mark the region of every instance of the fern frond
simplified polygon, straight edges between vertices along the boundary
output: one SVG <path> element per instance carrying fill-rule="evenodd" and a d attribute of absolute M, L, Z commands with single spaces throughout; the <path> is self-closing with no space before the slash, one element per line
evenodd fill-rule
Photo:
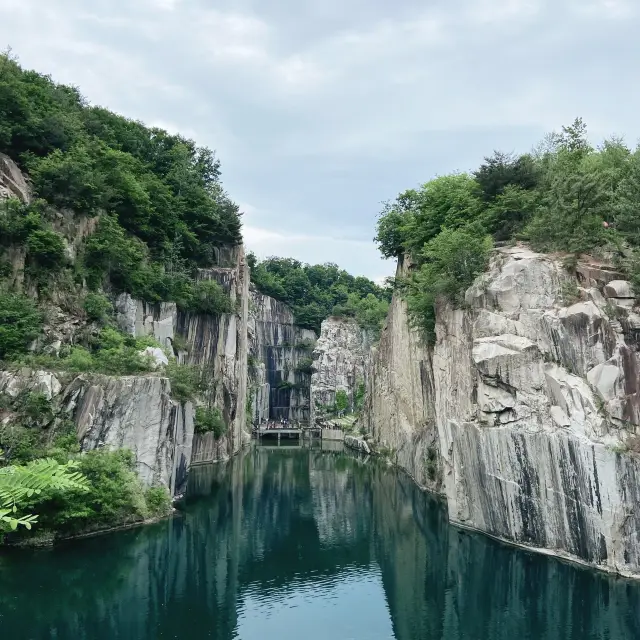
<path fill-rule="evenodd" d="M 48 458 L 35 460 L 24 466 L 12 466 L 0 468 L 0 529 L 5 528 L 7 524 L 11 529 L 16 529 L 20 524 L 30 530 L 32 524 L 36 522 L 38 516 L 32 515 L 21 516 L 11 515 L 16 513 L 21 502 L 46 490 L 57 490 L 61 491 L 72 490 L 85 491 L 89 489 L 87 481 L 83 475 L 77 470 L 78 462 L 72 461 L 62 465 L 55 460 Z"/>

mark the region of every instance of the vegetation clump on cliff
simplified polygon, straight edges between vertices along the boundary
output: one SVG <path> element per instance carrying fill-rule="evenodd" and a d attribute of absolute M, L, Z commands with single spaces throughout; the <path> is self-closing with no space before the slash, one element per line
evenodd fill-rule
<path fill-rule="evenodd" d="M 296 324 L 304 328 L 312 329 L 319 333 L 322 321 L 331 315 L 355 318 L 359 325 L 375 334 L 379 333 L 383 321 L 386 316 L 391 295 L 390 288 L 381 287 L 363 276 L 354 277 L 334 264 L 308 265 L 294 259 L 273 257 L 258 262 L 254 254 L 249 254 L 249 261 L 252 282 L 260 292 L 283 302 L 292 308 Z"/>
<path fill-rule="evenodd" d="M 57 84 L 47 76 L 23 69 L 7 54 L 0 56 L 0 150 L 20 167 L 29 186 L 26 190 L 12 164 L 3 157 L 3 166 L 12 174 L 0 200 L 0 360 L 6 370 L 24 367 L 61 371 L 60 380 L 71 379 L 66 373 L 99 373 L 111 375 L 145 375 L 157 370 L 160 345 L 150 338 L 129 336 L 116 328 L 114 302 L 120 292 L 150 303 L 173 301 L 183 311 L 208 314 L 235 313 L 236 307 L 223 287 L 215 281 L 198 278 L 198 268 L 224 265 L 221 248 L 241 244 L 241 213 L 222 188 L 219 162 L 212 152 L 183 137 L 127 119 L 87 102 L 75 88 Z M 135 473 L 135 459 L 130 452 L 101 450 L 81 455 L 74 426 L 66 413 L 40 392 L 0 396 L 0 490 L 46 460 L 54 460 L 46 471 L 55 480 L 56 469 L 79 475 L 77 486 L 43 482 L 36 492 L 28 485 L 17 503 L 0 502 L 0 521 L 10 527 L 35 523 L 32 513 L 37 513 L 40 531 L 49 531 L 48 536 L 67 535 L 133 522 L 165 513 L 171 508 L 168 492 L 163 486 L 145 489 Z M 201 390 L 201 371 L 171 360 L 162 372 L 170 378 L 174 400 L 193 400 Z M 226 428 L 214 420 L 212 409 L 203 424 L 220 434 Z"/>
<path fill-rule="evenodd" d="M 595 149 L 588 141 L 584 122 L 577 118 L 572 125 L 563 127 L 560 134 L 552 133 L 532 153 L 516 156 L 495 151 L 473 174 L 460 173 L 438 177 L 415 189 L 402 192 L 394 202 L 387 203 L 378 220 L 376 240 L 384 257 L 408 256 L 413 267 L 411 275 L 398 284 L 407 302 L 411 319 L 423 331 L 427 341 L 433 341 L 435 322 L 434 305 L 439 297 L 460 304 L 465 290 L 487 266 L 493 241 L 526 241 L 536 250 L 574 253 L 605 252 L 614 256 L 636 286 L 640 284 L 640 147 L 633 152 L 620 139 L 612 138 Z"/>
<path fill-rule="evenodd" d="M 8 55 L 0 55 L 0 152 L 10 156 L 30 178 L 35 201 L 27 205 L 12 199 L 3 204 L 0 214 L 0 244 L 23 247 L 26 252 L 26 272 L 37 281 L 43 294 L 50 284 L 50 275 L 68 271 L 68 280 L 96 290 L 104 288 L 131 293 L 134 297 L 151 302 L 174 301 L 186 309 L 226 312 L 231 308 L 217 284 L 194 282 L 196 268 L 216 264 L 217 247 L 241 244 L 240 211 L 223 190 L 220 180 L 220 164 L 211 150 L 196 146 L 193 141 L 125 118 L 88 103 L 75 88 L 54 83 L 49 77 L 23 69 Z M 91 233 L 77 248 L 78 259 L 71 260 L 66 247 L 78 238 L 66 237 L 59 212 L 78 223 L 83 219 Z"/>

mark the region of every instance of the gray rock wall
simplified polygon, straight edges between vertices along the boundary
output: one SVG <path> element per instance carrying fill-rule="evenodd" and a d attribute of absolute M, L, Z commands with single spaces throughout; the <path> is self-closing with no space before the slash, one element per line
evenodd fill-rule
<path fill-rule="evenodd" d="M 167 378 L 152 376 L 113 377 L 93 374 L 71 375 L 23 369 L 15 372 L 0 372 L 0 392 L 14 398 L 25 391 L 42 393 L 50 400 L 58 419 L 64 417 L 74 422 L 78 439 L 84 452 L 103 447 L 114 449 L 127 448 L 134 453 L 138 475 L 146 486 L 164 486 L 174 495 L 183 492 L 191 459 L 193 435 L 193 409 L 190 403 L 182 404 L 172 401 L 170 382 Z"/>
<path fill-rule="evenodd" d="M 292 311 L 284 304 L 268 296 L 251 290 L 248 330 L 249 352 L 250 405 L 254 424 L 269 420 L 285 419 L 305 423 L 310 420 L 310 374 L 299 369 L 310 361 L 312 352 L 317 337 L 314 331 L 301 328 L 295 325 Z"/>
<path fill-rule="evenodd" d="M 420 486 L 436 491 L 440 490 L 439 456 L 438 435 L 435 417 L 433 372 L 431 351 L 425 348 L 417 332 L 410 327 L 405 303 L 399 296 L 394 295 L 379 343 L 372 351 L 364 409 L 361 421 L 366 430 L 385 446 L 390 448 L 398 464 L 406 470 Z M 405 275 L 408 266 L 403 260 L 398 267 L 398 276 Z"/>
<path fill-rule="evenodd" d="M 220 251 L 220 260 L 234 266 L 219 266 L 200 270 L 197 277 L 201 280 L 214 280 L 220 284 L 236 307 L 235 313 L 214 315 L 180 312 L 172 302 L 152 305 L 133 299 L 127 293 L 119 296 L 116 303 L 118 325 L 121 329 L 137 336 L 152 335 L 164 346 L 174 349 L 181 364 L 201 368 L 205 389 L 203 397 L 207 405 L 218 407 L 222 412 L 228 433 L 213 443 L 211 434 L 194 435 L 193 462 L 207 462 L 229 457 L 238 451 L 248 440 L 246 411 L 247 399 L 247 340 L 249 297 L 249 273 L 242 246 L 233 250 Z"/>
<path fill-rule="evenodd" d="M 508 541 L 620 573 L 640 575 L 639 531 L 640 458 L 628 450 L 638 426 L 638 357 L 636 353 L 636 329 L 640 324 L 628 287 L 613 271 L 590 264 L 580 265 L 575 276 L 568 273 L 559 262 L 521 247 L 498 250 L 488 271 L 466 293 L 466 311 L 443 306 L 437 312 L 436 344 L 427 350 L 408 326 L 404 303 L 395 297 L 379 348 L 373 359 L 364 423 L 375 438 L 398 450 L 398 461 L 421 485 L 430 487 L 423 469 L 437 469 L 447 501 L 450 521 Z M 423 442 L 432 442 L 435 435 L 437 457 L 429 447 L 425 463 Z"/>
<path fill-rule="evenodd" d="M 337 390 L 346 391 L 352 410 L 354 406 L 359 385 L 365 385 L 368 369 L 369 354 L 373 339 L 352 319 L 330 317 L 322 322 L 320 335 L 313 352 L 313 373 L 311 377 L 311 400 L 312 418 L 325 407 L 334 405 Z"/>

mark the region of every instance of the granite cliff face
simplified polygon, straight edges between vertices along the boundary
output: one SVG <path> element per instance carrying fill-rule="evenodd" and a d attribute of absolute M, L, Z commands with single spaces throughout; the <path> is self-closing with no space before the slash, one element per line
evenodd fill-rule
<path fill-rule="evenodd" d="M 77 436 L 83 450 L 87 451 L 102 447 L 130 449 L 134 453 L 138 475 L 146 486 L 164 486 L 175 496 L 185 489 L 190 460 L 193 435 L 193 408 L 191 403 L 180 404 L 172 400 L 169 379 L 152 376 L 136 376 L 114 377 L 92 374 L 73 375 L 26 369 L 0 372 L 0 392 L 14 399 L 24 391 L 41 393 L 51 402 L 52 414 L 46 418 L 52 424 L 45 425 L 54 437 L 59 421 L 70 420 L 75 424 Z"/>
<path fill-rule="evenodd" d="M 322 322 L 320 335 L 313 352 L 313 373 L 311 377 L 312 421 L 318 409 L 335 404 L 336 392 L 341 390 L 346 392 L 351 406 L 354 406 L 359 385 L 366 385 L 369 355 L 372 342 L 372 337 L 358 325 L 356 321 L 348 318 L 330 317 Z"/>
<path fill-rule="evenodd" d="M 249 407 L 252 424 L 258 424 L 264 421 L 286 419 L 291 421 L 306 422 L 310 419 L 310 377 L 311 355 L 317 337 L 314 331 L 301 328 L 295 325 L 292 311 L 285 304 L 255 291 L 250 292 L 248 332 L 249 356 Z"/>
<path fill-rule="evenodd" d="M 213 315 L 180 312 L 172 302 L 151 305 L 133 299 L 126 293 L 117 299 L 118 323 L 121 329 L 136 336 L 151 335 L 165 347 L 173 349 L 181 364 L 195 366 L 201 369 L 205 386 L 204 398 L 209 405 L 220 408 L 228 429 L 224 436 L 216 440 L 212 433 L 196 434 L 193 441 L 192 462 L 207 462 L 226 458 L 237 452 L 249 437 L 246 430 L 247 376 L 247 337 L 249 298 L 248 294 L 249 274 L 242 246 L 228 251 L 218 259 L 225 265 L 199 270 L 198 278 L 204 280 L 214 280 L 221 285 L 236 307 L 236 313 Z"/>
<path fill-rule="evenodd" d="M 639 423 L 637 338 L 640 323 L 629 286 L 612 270 L 593 264 L 579 264 L 575 274 L 569 274 L 560 262 L 520 247 L 498 250 L 489 269 L 466 293 L 466 309 L 438 308 L 435 346 L 426 349 L 408 325 L 405 304 L 395 297 L 378 350 L 374 353 L 363 421 L 367 430 L 394 450 L 398 461 L 421 485 L 441 492 L 446 497 L 450 521 L 508 541 L 622 573 L 640 575 L 640 550 L 637 543 L 640 526 L 640 458 L 632 452 Z"/>

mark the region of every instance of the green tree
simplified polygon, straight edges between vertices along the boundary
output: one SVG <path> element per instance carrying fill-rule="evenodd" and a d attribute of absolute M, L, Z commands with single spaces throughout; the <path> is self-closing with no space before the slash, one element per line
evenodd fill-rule
<path fill-rule="evenodd" d="M 43 316 L 32 299 L 26 296 L 18 294 L 4 293 L 0 291 L 0 359 L 11 358 L 26 352 L 29 346 L 41 333 L 43 322 Z"/>
<path fill-rule="evenodd" d="M 346 391 L 341 389 L 336 392 L 335 399 L 335 408 L 337 412 L 341 413 L 347 410 L 349 404 L 349 400 Z"/>
<path fill-rule="evenodd" d="M 465 291 L 479 274 L 483 272 L 487 265 L 492 246 L 491 239 L 478 222 L 459 229 L 445 229 L 425 245 L 422 255 L 423 265 L 404 284 L 404 291 L 407 302 L 407 308 L 414 325 L 420 328 L 428 342 L 433 342 L 435 335 L 435 306 L 440 298 L 447 300 L 455 304 L 460 304 Z"/>
<path fill-rule="evenodd" d="M 31 462 L 24 466 L 12 466 L 0 467 L 0 531 L 14 530 L 21 526 L 30 529 L 38 519 L 38 515 L 24 513 L 23 504 L 35 496 L 49 491 L 66 492 L 73 490 L 79 494 L 88 491 L 88 485 L 85 477 L 78 470 L 79 464 L 73 460 L 63 465 L 52 459 L 40 459 Z"/>

